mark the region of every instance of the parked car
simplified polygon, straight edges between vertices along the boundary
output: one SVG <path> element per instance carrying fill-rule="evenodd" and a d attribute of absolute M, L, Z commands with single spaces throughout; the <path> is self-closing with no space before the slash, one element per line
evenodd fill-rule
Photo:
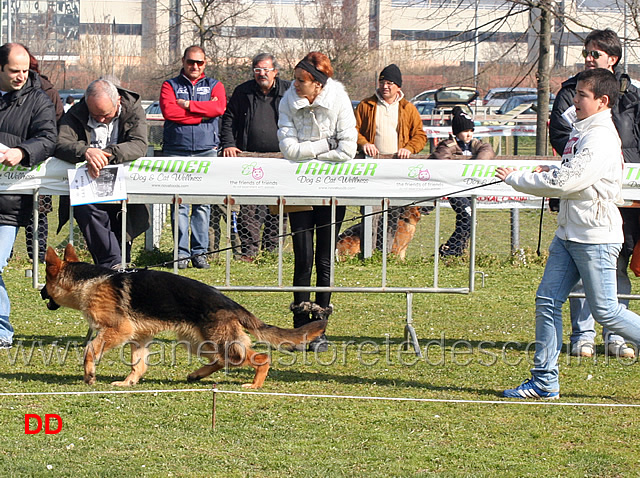
<path fill-rule="evenodd" d="M 79 89 L 62 89 L 64 90 L 59 90 L 58 92 L 63 102 L 64 103 L 67 97 L 71 96 L 72 97 L 77 101 L 83 98 L 85 93 L 85 90 Z"/>
<path fill-rule="evenodd" d="M 420 115 L 428 115 L 432 114 L 433 110 L 435 107 L 435 101 L 417 101 L 413 103 Z"/>
<path fill-rule="evenodd" d="M 497 88 L 493 88 L 488 91 L 483 100 L 484 105 L 488 107 L 495 108 L 499 107 L 508 99 L 514 96 L 525 95 L 537 95 L 537 88 L 517 87 L 499 87 Z"/>
<path fill-rule="evenodd" d="M 533 105 L 521 114 L 537 114 L 537 95 L 517 95 L 519 96 L 514 96 L 506 100 L 501 107 L 497 110 L 496 114 L 506 114 L 510 112 L 520 105 L 527 103 L 531 103 Z M 555 95 L 551 94 L 550 97 L 549 106 L 550 112 L 553 105 L 555 99 Z"/>
<path fill-rule="evenodd" d="M 409 100 L 410 102 L 415 104 L 416 102 L 423 101 L 434 101 L 434 95 L 437 90 L 435 89 L 430 89 L 422 92 L 415 96 Z"/>
<path fill-rule="evenodd" d="M 474 102 L 480 93 L 473 87 L 461 86 L 450 86 L 439 88 L 434 94 L 434 98 L 433 107 L 430 113 L 426 113 L 428 117 L 423 117 L 423 125 L 450 125 L 450 116 L 452 111 L 455 106 L 460 106 L 469 116 L 473 116 L 473 112 L 470 105 Z M 481 124 L 476 121 L 476 125 Z"/>
<path fill-rule="evenodd" d="M 460 86 L 449 86 L 440 88 L 434 94 L 435 105 L 433 110 L 433 114 L 451 114 L 451 112 L 455 106 L 459 106 L 467 113 L 471 116 L 474 116 L 470 106 L 480 94 L 474 87 Z"/>
<path fill-rule="evenodd" d="M 145 113 L 148 115 L 161 115 L 162 113 L 160 108 L 159 101 L 154 101 L 145 109 Z"/>

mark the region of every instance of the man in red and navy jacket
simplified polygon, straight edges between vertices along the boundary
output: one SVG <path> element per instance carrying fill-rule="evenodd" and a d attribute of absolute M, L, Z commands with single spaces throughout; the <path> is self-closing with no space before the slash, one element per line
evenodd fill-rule
<path fill-rule="evenodd" d="M 218 122 L 226 108 L 226 94 L 223 84 L 217 80 L 205 76 L 206 58 L 205 51 L 195 44 L 185 50 L 182 60 L 183 67 L 179 75 L 163 83 L 160 98 L 160 106 L 165 119 L 163 137 L 163 152 L 165 156 L 216 156 L 219 142 L 219 133 Z M 210 205 L 193 204 L 190 219 L 188 205 L 179 205 L 178 233 L 178 257 L 185 259 L 179 262 L 178 267 L 183 270 L 188 264 L 187 258 L 193 255 L 192 266 L 204 269 L 209 268 L 205 255 L 199 255 L 207 252 L 209 247 L 208 233 L 210 210 Z M 189 218 L 191 223 L 191 236 L 189 239 Z"/>

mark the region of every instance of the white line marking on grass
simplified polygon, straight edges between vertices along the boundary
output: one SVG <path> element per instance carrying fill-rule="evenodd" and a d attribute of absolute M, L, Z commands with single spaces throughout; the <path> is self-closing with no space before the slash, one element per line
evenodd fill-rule
<path fill-rule="evenodd" d="M 544 400 L 536 401 L 479 400 L 449 399 L 421 398 L 395 397 L 380 397 L 370 396 L 307 394 L 272 392 L 255 392 L 226 390 L 206 388 L 200 389 L 178 389 L 156 390 L 126 390 L 66 392 L 8 392 L 0 393 L 0 397 L 4 396 L 8 397 L 29 396 L 93 395 L 129 394 L 209 392 L 240 395 L 256 395 L 280 397 L 339 399 L 414 402 L 469 404 L 523 405 L 567 406 L 574 407 L 603 407 L 626 408 L 640 408 L 640 404 L 608 403 L 561 402 Z"/>

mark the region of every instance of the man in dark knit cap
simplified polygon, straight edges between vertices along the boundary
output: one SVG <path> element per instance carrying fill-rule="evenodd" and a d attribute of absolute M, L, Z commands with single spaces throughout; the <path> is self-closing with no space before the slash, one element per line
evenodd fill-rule
<path fill-rule="evenodd" d="M 400 69 L 394 63 L 381 70 L 378 81 L 378 88 L 374 95 L 361 101 L 356 110 L 356 126 L 359 132 L 358 143 L 358 148 L 369 156 L 375 156 L 379 154 L 396 154 L 398 158 L 406 159 L 412 154 L 418 153 L 425 147 L 426 139 L 419 113 L 413 104 L 406 100 L 401 89 L 402 83 L 402 77 Z"/>
<path fill-rule="evenodd" d="M 358 131 L 358 149 L 367 155 L 374 157 L 380 154 L 393 154 L 398 158 L 405 159 L 420 152 L 426 144 L 426 136 L 419 113 L 414 105 L 405 99 L 402 90 L 402 74 L 397 65 L 392 64 L 385 67 L 381 72 L 378 79 L 378 87 L 374 95 L 361 101 L 355 111 L 356 121 L 356 127 Z M 402 209 L 395 209 L 390 212 L 388 236 L 388 249 L 392 245 L 397 227 L 398 217 L 402 214 Z M 374 215 L 374 231 L 380 229 L 377 235 L 376 248 L 382 250 L 382 238 L 381 221 L 376 221 L 380 216 Z M 376 222 L 381 225 L 378 229 Z"/>

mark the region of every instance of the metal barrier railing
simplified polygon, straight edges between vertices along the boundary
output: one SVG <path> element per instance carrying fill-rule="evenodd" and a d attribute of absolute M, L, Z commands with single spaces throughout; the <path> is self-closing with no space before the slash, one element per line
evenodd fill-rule
<path fill-rule="evenodd" d="M 457 287 L 439 287 L 439 266 L 438 243 L 440 224 L 440 203 L 436 200 L 434 225 L 435 229 L 433 285 L 429 287 L 390 286 L 388 276 L 388 236 L 383 233 L 383 240 L 380 282 L 379 286 L 335 286 L 335 248 L 336 208 L 338 204 L 346 206 L 383 206 L 382 211 L 383 230 L 387 231 L 388 215 L 389 209 L 413 202 L 417 198 L 405 199 L 339 198 L 269 197 L 265 196 L 237 197 L 215 195 L 210 196 L 130 194 L 126 201 L 121 201 L 122 213 L 122 243 L 126 242 L 127 204 L 163 204 L 173 208 L 176 215 L 179 204 L 245 205 L 246 204 L 274 205 L 279 207 L 279 240 L 276 284 L 254 285 L 232 285 L 232 281 L 231 208 L 226 208 L 227 215 L 226 220 L 225 274 L 224 285 L 216 287 L 222 291 L 255 292 L 298 292 L 387 293 L 406 295 L 406 311 L 404 332 L 406 349 L 411 345 L 416 355 L 421 356 L 420 347 L 413 323 L 413 295 L 425 293 L 465 294 L 475 291 L 475 227 L 476 207 L 475 196 L 472 201 L 472 212 L 468 285 Z M 332 213 L 331 258 L 330 287 L 308 287 L 285 285 L 283 276 L 284 216 L 284 203 L 288 205 L 330 205 Z M 43 285 L 38 282 L 39 272 L 39 263 L 35 259 L 32 266 L 33 288 L 39 288 Z M 174 255 L 173 270 L 177 274 L 178 268 L 177 228 L 174 228 Z M 33 194 L 34 203 L 33 214 L 34 225 L 38 222 L 39 211 L 37 206 L 39 193 L 36 189 Z M 69 226 L 69 242 L 74 243 L 73 207 L 71 208 Z M 369 235 L 370 227 L 365 224 L 363 237 Z M 34 227 L 34 244 L 38 243 L 38 231 Z M 125 248 L 123 248 L 122 264 L 126 263 Z"/>

